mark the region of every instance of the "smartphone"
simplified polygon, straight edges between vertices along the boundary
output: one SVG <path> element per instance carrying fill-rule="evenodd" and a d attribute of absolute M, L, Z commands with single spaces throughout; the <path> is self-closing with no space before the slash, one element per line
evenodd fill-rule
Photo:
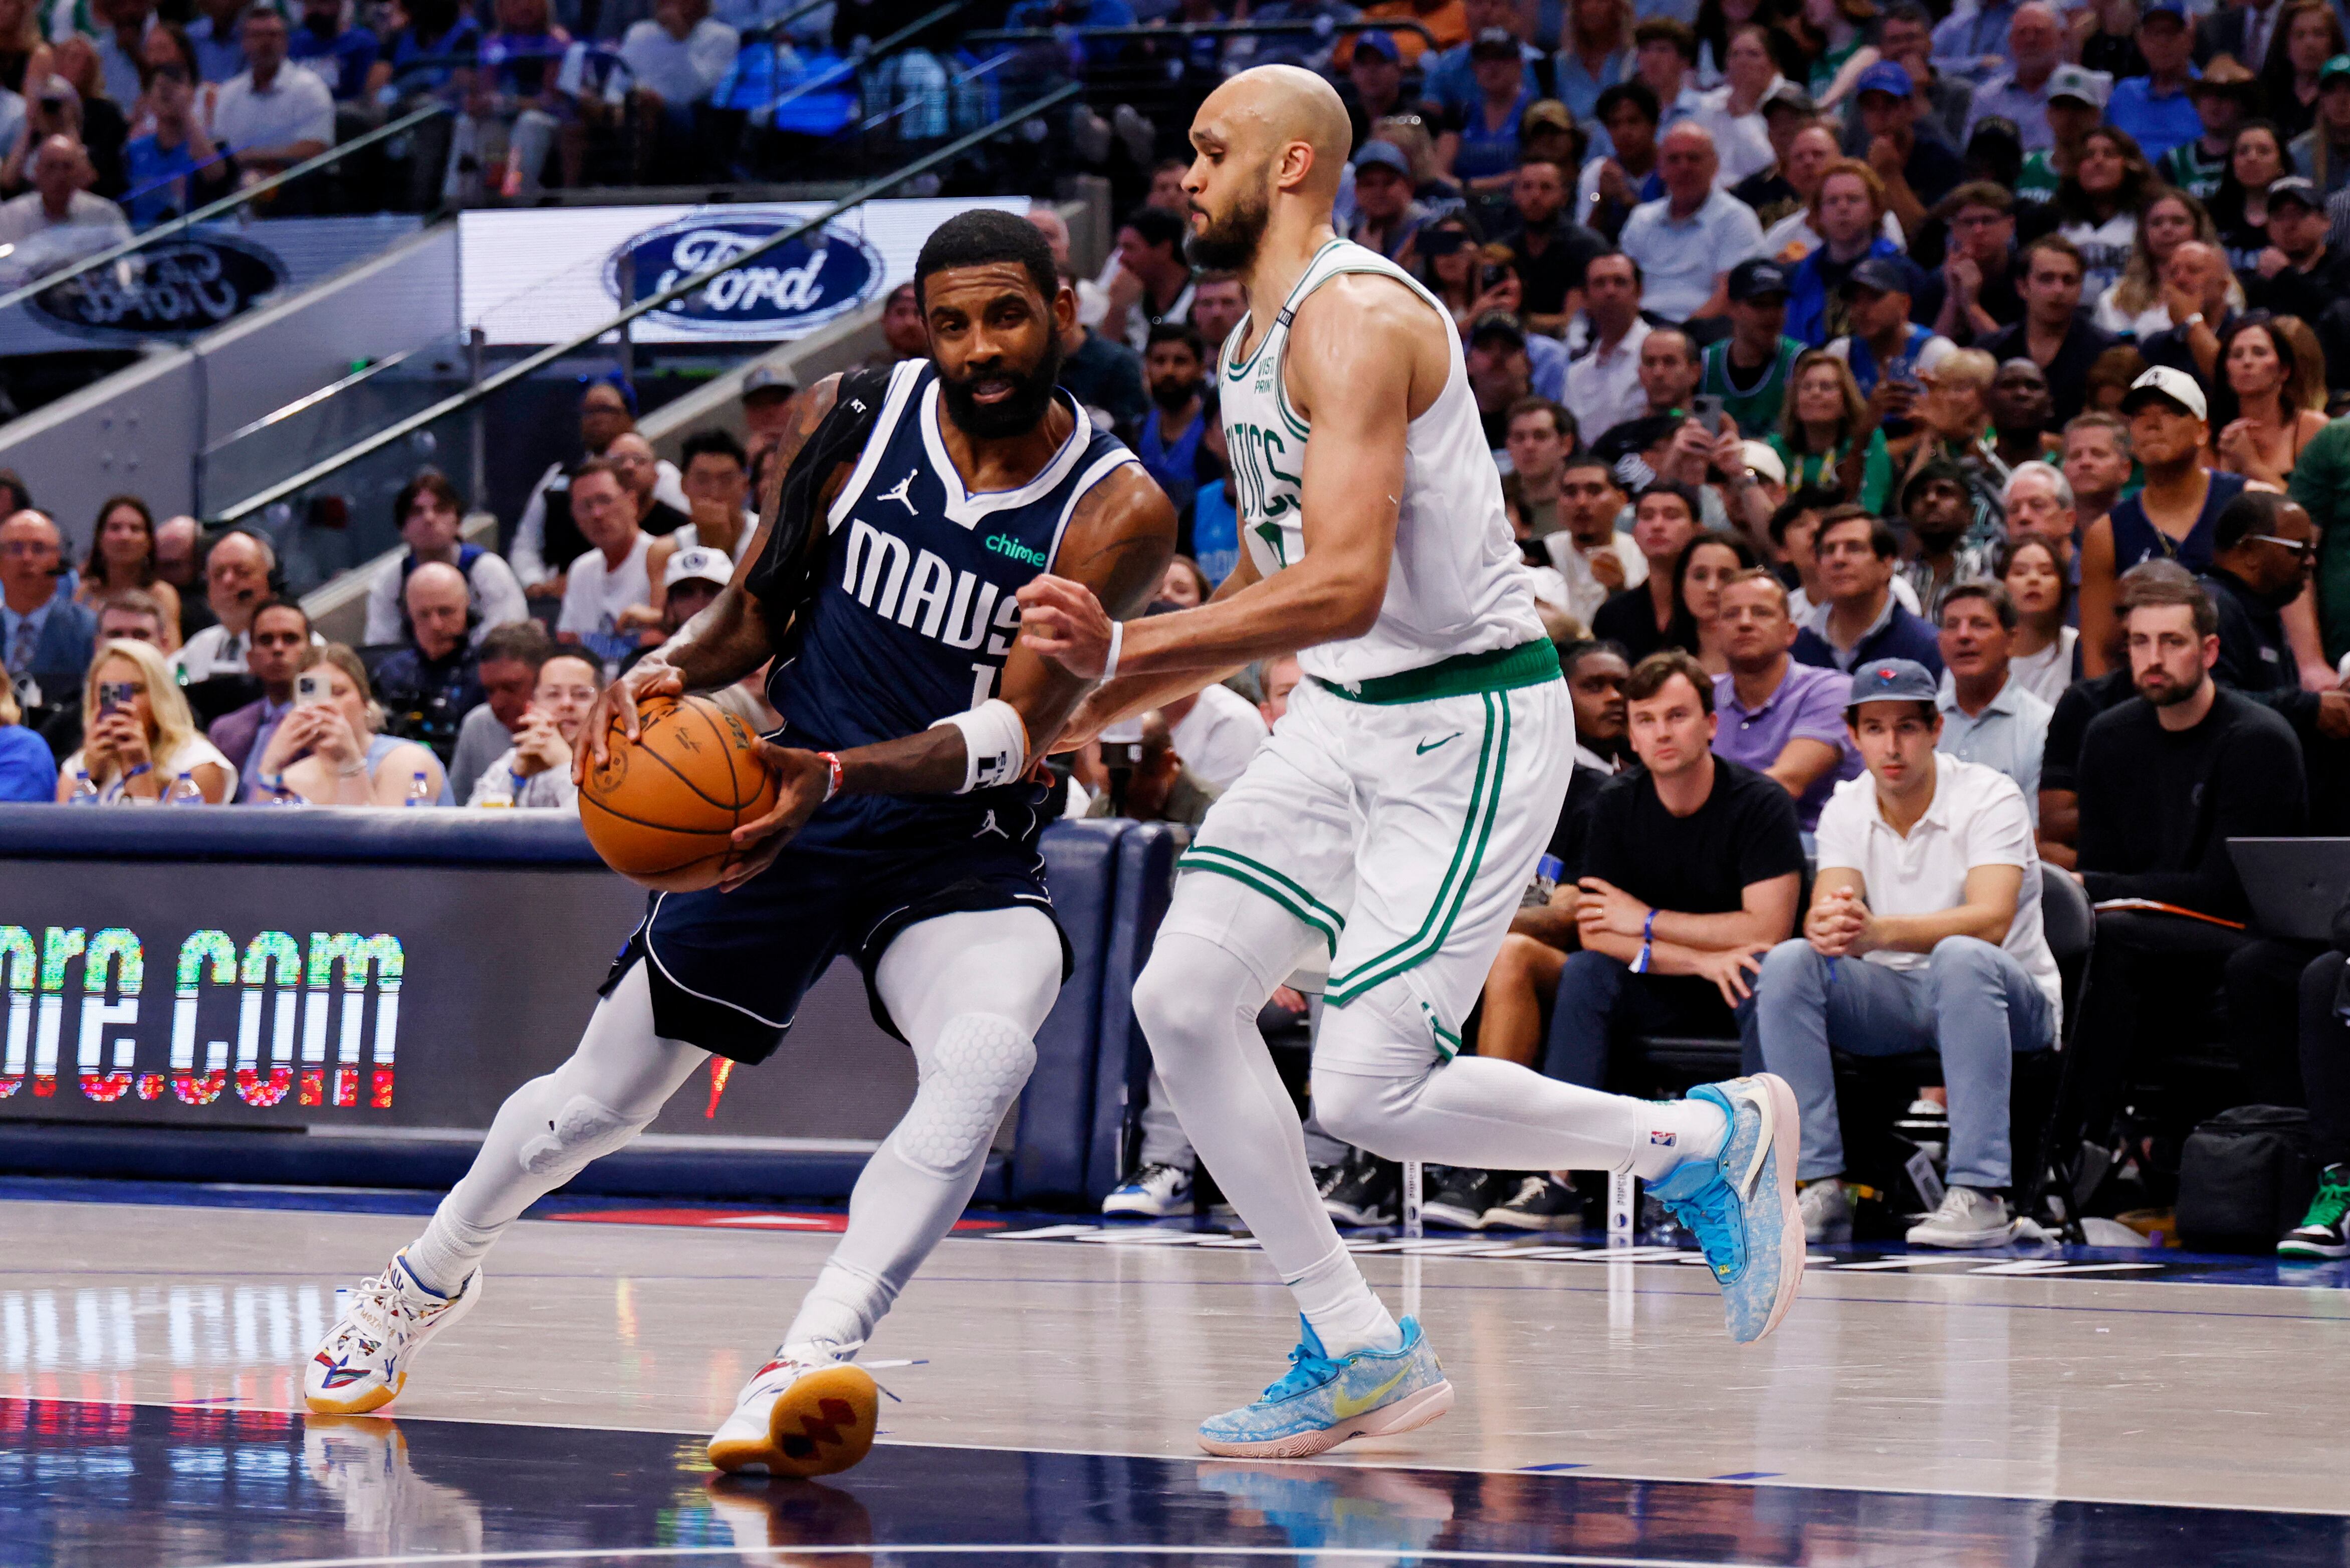
<path fill-rule="evenodd" d="M 1124 814 L 1131 777 L 1141 758 L 1143 732 L 1139 716 L 1107 726 L 1097 738 L 1101 759 L 1107 779 L 1107 788 L 1113 814 Z"/>
<path fill-rule="evenodd" d="M 1709 431 L 1718 435 L 1723 433 L 1725 411 L 1723 398 L 1718 395 L 1698 394 L 1691 398 L 1691 413 Z"/>
<path fill-rule="evenodd" d="M 328 680 L 323 671 L 311 670 L 298 673 L 296 680 L 296 707 L 301 707 L 327 703 L 332 700 Z"/>
<path fill-rule="evenodd" d="M 135 688 L 132 682 L 99 682 L 98 691 L 99 709 L 102 714 L 109 714 L 117 711 L 130 708 L 135 696 Z"/>

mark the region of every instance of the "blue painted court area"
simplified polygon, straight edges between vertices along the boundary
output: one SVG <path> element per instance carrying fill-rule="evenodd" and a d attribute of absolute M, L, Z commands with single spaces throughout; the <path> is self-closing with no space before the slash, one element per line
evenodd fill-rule
<path fill-rule="evenodd" d="M 1739 1484 L 1580 1479 L 1570 1473 L 1491 1473 L 882 1445 L 855 1471 L 822 1482 L 712 1480 L 691 1436 L 455 1421 L 298 1417 L 206 1408 L 0 1400 L 0 1562 L 30 1568 L 120 1563 L 168 1568 L 489 1562 L 758 1564 L 887 1560 L 1020 1564 L 1327 1559 L 1354 1563 L 1511 1562 L 1570 1564 L 1836 1564 L 1843 1568 L 1928 1564 L 2340 1564 L 2350 1551 L 2350 1520 L 2318 1516 Z"/>

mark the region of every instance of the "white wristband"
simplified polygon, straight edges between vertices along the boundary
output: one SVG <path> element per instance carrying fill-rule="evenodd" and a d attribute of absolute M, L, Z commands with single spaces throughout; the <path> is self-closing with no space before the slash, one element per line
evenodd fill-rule
<path fill-rule="evenodd" d="M 962 731 L 966 750 L 966 775 L 957 794 L 1015 782 L 1025 770 L 1027 743 L 1026 727 L 1018 711 L 1003 699 L 992 699 L 977 708 L 940 720 L 931 728 L 951 726 Z"/>
<path fill-rule="evenodd" d="M 1099 682 L 1106 685 L 1116 677 L 1122 649 L 1123 622 L 1112 619 L 1107 656 Z"/>

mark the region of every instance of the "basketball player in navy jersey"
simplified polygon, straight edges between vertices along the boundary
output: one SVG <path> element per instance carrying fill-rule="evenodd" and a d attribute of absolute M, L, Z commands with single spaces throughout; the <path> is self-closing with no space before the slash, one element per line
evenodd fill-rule
<path fill-rule="evenodd" d="M 754 1064 L 775 1051 L 806 990 L 844 952 L 863 968 L 877 1017 L 912 1047 L 920 1071 L 914 1102 L 857 1182 L 846 1232 L 781 1342 L 708 1447 L 724 1470 L 818 1475 L 855 1464 L 873 1440 L 876 1386 L 851 1358 L 972 1193 L 994 1131 L 1035 1064 L 1034 1037 L 1066 974 L 1067 950 L 1052 918 L 1038 847 L 1047 793 L 1027 776 L 1089 684 L 1017 644 L 1017 588 L 1048 568 L 1134 614 L 1147 602 L 1173 549 L 1175 513 L 1133 457 L 1055 385 L 1076 306 L 1039 233 L 1020 217 L 983 210 L 951 219 L 923 246 L 914 278 L 931 340 L 931 358 L 820 382 L 786 439 L 755 544 L 721 597 L 606 692 L 588 721 L 581 773 L 604 764 L 612 723 L 635 735 L 641 700 L 725 687 L 775 659 L 767 691 L 786 726 L 763 751 L 781 785 L 774 812 L 739 829 L 719 889 L 657 896 L 613 970 L 575 1056 L 507 1099 L 469 1171 L 420 1236 L 356 1293 L 305 1371 L 308 1407 L 331 1414 L 373 1410 L 400 1394 L 419 1348 L 481 1299 L 481 1260 L 506 1225 L 597 1158 L 627 1145 L 712 1054 Z"/>

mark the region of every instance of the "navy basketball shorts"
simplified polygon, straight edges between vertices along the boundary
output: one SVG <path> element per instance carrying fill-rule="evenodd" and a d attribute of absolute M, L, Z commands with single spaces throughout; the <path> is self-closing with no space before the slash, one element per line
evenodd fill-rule
<path fill-rule="evenodd" d="M 1042 821 L 1028 806 L 989 807 L 968 802 L 850 795 L 824 806 L 759 877 L 738 890 L 652 894 L 646 917 L 625 943 L 600 991 L 608 995 L 633 963 L 646 959 L 657 1033 L 744 1064 L 762 1062 L 777 1049 L 806 991 L 845 953 L 859 965 L 876 1023 L 902 1039 L 873 982 L 879 960 L 899 933 L 918 922 L 947 914 L 1021 907 L 1053 911 L 1035 841 Z M 1074 963 L 1063 934 L 1064 979 Z"/>

